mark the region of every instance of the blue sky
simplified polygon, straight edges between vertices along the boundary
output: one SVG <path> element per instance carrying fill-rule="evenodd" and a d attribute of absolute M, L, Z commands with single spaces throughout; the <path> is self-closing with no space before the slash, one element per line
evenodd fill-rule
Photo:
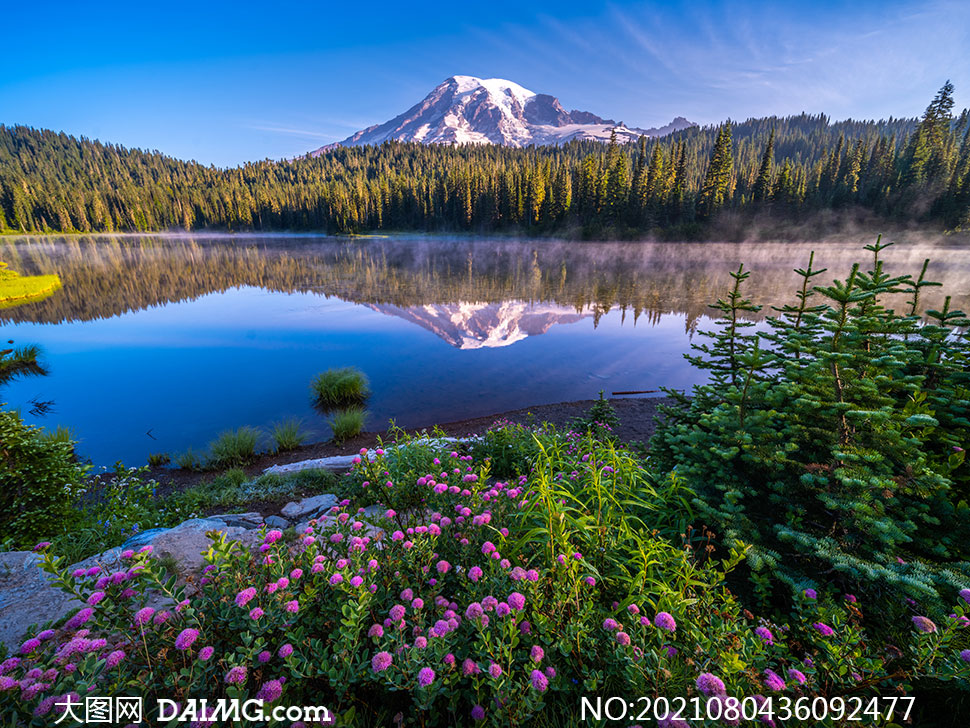
<path fill-rule="evenodd" d="M 588 2 L 393 3 L 363 2 L 272 3 L 177 1 L 168 2 L 16 3 L 4 9 L 5 40 L 0 47 L 0 123 L 45 127 L 224 166 L 248 160 L 294 156 L 401 113 L 450 74 L 509 78 L 535 91 L 557 95 L 567 109 L 578 108 L 640 126 L 661 125 L 678 114 L 703 124 L 775 113 L 824 112 L 837 119 L 919 115 L 947 77 L 955 83 L 958 108 L 970 104 L 970 4 L 962 0 L 935 2 L 732 2 L 709 0 L 658 3 Z"/>

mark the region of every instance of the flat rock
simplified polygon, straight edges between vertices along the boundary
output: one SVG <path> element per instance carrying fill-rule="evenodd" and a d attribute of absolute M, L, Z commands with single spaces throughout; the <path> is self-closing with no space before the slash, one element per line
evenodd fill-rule
<path fill-rule="evenodd" d="M 30 626 L 62 618 L 72 609 L 82 606 L 80 602 L 51 583 L 50 578 L 39 566 L 42 559 L 37 553 L 20 551 L 0 553 L 0 642 L 14 652 Z"/>
<path fill-rule="evenodd" d="M 137 550 L 152 543 L 156 537 L 171 529 L 167 528 L 152 528 L 140 532 L 130 538 L 123 543 L 121 549 L 123 550 L 128 549 Z"/>
<path fill-rule="evenodd" d="M 158 535 L 152 542 L 155 557 L 174 559 L 176 568 L 181 576 L 200 570 L 204 563 L 203 555 L 210 548 L 212 541 L 205 535 L 211 531 L 219 531 L 225 534 L 228 540 L 236 539 L 246 533 L 247 529 L 226 525 L 223 520 L 214 518 L 206 519 L 191 519 Z"/>
<path fill-rule="evenodd" d="M 263 473 L 274 473 L 281 474 L 316 469 L 343 470 L 351 468 L 354 459 L 361 456 L 357 454 L 350 454 L 313 459 L 280 465 L 275 465 L 265 469 Z M 415 440 L 414 443 L 427 444 L 444 447 L 463 442 L 474 442 L 480 439 L 479 437 L 458 438 L 447 436 L 438 438 L 423 438 Z M 376 456 L 372 448 L 367 454 L 368 460 L 374 460 Z M 390 453 L 397 447 L 389 446 L 386 450 Z"/>
<path fill-rule="evenodd" d="M 265 518 L 264 521 L 268 527 L 279 529 L 287 529 L 290 525 L 290 521 L 279 516 L 273 515 Z"/>
<path fill-rule="evenodd" d="M 264 521 L 264 517 L 258 512 L 245 512 L 247 513 L 224 514 L 219 514 L 218 519 L 224 521 L 228 526 L 245 528 L 250 529 L 259 527 Z"/>
<path fill-rule="evenodd" d="M 310 518 L 324 511 L 337 505 L 338 501 L 337 497 L 332 494 L 321 494 L 315 496 L 309 497 L 296 502 L 288 502 L 281 510 L 281 515 L 289 520 L 294 521 L 304 518 Z"/>

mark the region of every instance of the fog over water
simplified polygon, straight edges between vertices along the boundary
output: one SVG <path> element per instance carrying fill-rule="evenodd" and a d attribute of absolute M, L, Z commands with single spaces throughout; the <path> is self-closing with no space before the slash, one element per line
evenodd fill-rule
<path fill-rule="evenodd" d="M 0 393 L 0 398 L 27 411 L 31 400 L 54 400 L 54 412 L 31 422 L 69 425 L 81 440 L 80 451 L 102 465 L 120 458 L 131 464 L 142 464 L 149 453 L 201 448 L 223 430 L 247 424 L 262 427 L 286 417 L 300 417 L 313 438 L 329 437 L 326 425 L 310 404 L 308 381 L 318 372 L 333 366 L 358 366 L 372 379 L 369 430 L 383 427 L 390 418 L 407 427 L 489 414 L 531 405 L 595 397 L 598 391 L 687 388 L 701 379 L 682 359 L 698 329 L 710 328 L 709 304 L 723 294 L 740 262 L 753 272 L 746 292 L 758 304 L 792 303 L 798 268 L 816 251 L 815 268 L 829 268 L 816 282 L 845 277 L 855 260 L 869 268 L 872 254 L 861 249 L 874 235 L 840 242 L 788 243 L 607 243 L 407 236 L 350 239 L 309 236 L 144 236 L 8 238 L 0 242 L 0 259 L 22 274 L 58 273 L 63 287 L 46 299 L 0 310 L 0 336 L 17 344 L 38 343 L 44 348 L 51 376 L 18 381 Z M 931 258 L 928 277 L 945 285 L 924 291 L 923 308 L 938 308 L 949 294 L 954 308 L 970 309 L 970 246 L 955 239 L 908 235 L 882 253 L 890 273 L 918 273 L 924 259 Z"/>

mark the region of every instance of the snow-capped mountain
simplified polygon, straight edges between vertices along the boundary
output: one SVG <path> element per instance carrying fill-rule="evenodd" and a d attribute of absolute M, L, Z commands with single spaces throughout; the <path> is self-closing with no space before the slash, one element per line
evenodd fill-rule
<path fill-rule="evenodd" d="M 392 305 L 367 304 L 369 308 L 382 313 L 398 317 L 427 329 L 455 347 L 463 350 L 505 347 L 531 336 L 543 334 L 556 324 L 574 323 L 594 314 L 588 309 L 578 314 L 574 308 L 569 308 L 550 303 L 529 303 L 522 301 L 508 301 L 500 303 L 479 303 L 435 304 L 403 308 Z"/>
<path fill-rule="evenodd" d="M 404 113 L 383 124 L 371 126 L 334 145 L 328 145 L 310 153 L 315 156 L 337 146 L 354 146 L 378 144 L 388 140 L 419 142 L 430 144 L 497 144 L 514 147 L 559 144 L 575 139 L 607 141 L 614 129 L 620 142 L 633 142 L 640 136 L 661 136 L 696 125 L 679 116 L 668 125 L 658 128 L 644 129 L 633 127 L 583 111 L 566 111 L 555 97 L 531 91 L 511 81 L 500 79 L 484 79 L 468 76 L 454 76 L 445 80 L 420 102 Z"/>

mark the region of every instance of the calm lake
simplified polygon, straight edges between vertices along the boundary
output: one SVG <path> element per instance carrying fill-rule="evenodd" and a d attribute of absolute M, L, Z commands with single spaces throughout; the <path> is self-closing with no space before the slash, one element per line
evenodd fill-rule
<path fill-rule="evenodd" d="M 143 236 L 2 239 L 0 259 L 22 274 L 58 273 L 64 286 L 45 300 L 0 310 L 2 341 L 42 345 L 50 376 L 17 381 L 0 392 L 0 400 L 21 409 L 28 421 L 48 427 L 68 425 L 80 441 L 79 452 L 97 464 L 143 464 L 150 453 L 203 449 L 219 432 L 246 424 L 263 428 L 285 418 L 300 418 L 313 439 L 329 438 L 327 424 L 311 405 L 309 381 L 329 367 L 356 366 L 371 380 L 368 429 L 381 429 L 392 419 L 405 428 L 461 419 L 541 404 L 596 397 L 597 392 L 689 387 L 703 378 L 682 359 L 700 330 L 711 328 L 708 305 L 724 293 L 739 262 L 754 271 L 748 293 L 757 303 L 791 302 L 797 268 L 816 250 L 816 264 L 843 278 L 853 261 L 871 262 L 866 236 L 839 244 L 595 243 L 409 236 L 353 239 L 316 236 Z M 931 257 L 930 277 L 944 283 L 957 308 L 970 309 L 970 246 L 943 239 L 901 243 L 883 252 L 891 272 L 918 272 L 924 258 Z M 33 402 L 53 402 L 52 411 L 41 417 L 28 414 Z M 942 289 L 930 289 L 923 304 L 930 309 L 942 303 Z"/>

